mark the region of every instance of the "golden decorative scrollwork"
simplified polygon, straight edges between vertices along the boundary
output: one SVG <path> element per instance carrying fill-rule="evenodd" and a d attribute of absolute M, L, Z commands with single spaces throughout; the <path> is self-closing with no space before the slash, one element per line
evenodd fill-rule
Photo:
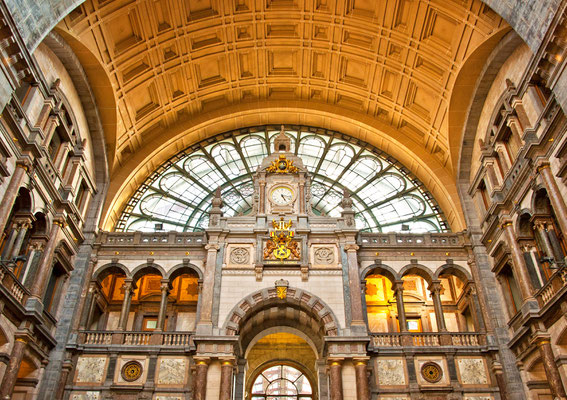
<path fill-rule="evenodd" d="M 299 245 L 293 241 L 294 233 L 291 229 L 292 221 L 285 222 L 282 217 L 280 221 L 273 220 L 273 224 L 274 230 L 270 234 L 272 241 L 266 243 L 266 247 L 264 251 L 264 258 L 268 258 L 271 254 L 277 259 L 281 261 L 288 259 L 293 254 L 295 258 L 300 258 Z"/>
<path fill-rule="evenodd" d="M 293 161 L 287 159 L 285 155 L 281 154 L 277 160 L 273 161 L 270 166 L 266 170 L 267 172 L 272 173 L 277 173 L 281 174 L 290 173 L 298 173 L 298 168 L 293 165 Z"/>

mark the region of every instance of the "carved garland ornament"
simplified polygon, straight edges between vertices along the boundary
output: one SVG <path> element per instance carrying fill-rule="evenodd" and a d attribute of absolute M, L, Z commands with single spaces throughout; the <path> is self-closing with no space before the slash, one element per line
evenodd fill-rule
<path fill-rule="evenodd" d="M 143 370 L 142 364 L 137 361 L 129 361 L 124 364 L 121 370 L 121 375 L 124 380 L 128 382 L 132 382 L 135 381 L 141 377 Z"/>
<path fill-rule="evenodd" d="M 422 366 L 421 371 L 422 376 L 427 382 L 432 383 L 436 383 L 440 381 L 443 375 L 441 367 L 437 364 L 433 362 L 427 362 Z"/>
<path fill-rule="evenodd" d="M 237 247 L 233 249 L 232 250 L 230 254 L 230 262 L 233 264 L 249 264 L 250 258 L 250 254 L 248 249 L 243 247 Z"/>

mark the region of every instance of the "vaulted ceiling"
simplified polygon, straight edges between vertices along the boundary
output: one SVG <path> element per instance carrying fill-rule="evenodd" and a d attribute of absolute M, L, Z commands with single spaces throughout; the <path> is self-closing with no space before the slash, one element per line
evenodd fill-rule
<path fill-rule="evenodd" d="M 459 98 L 466 102 L 462 87 L 471 87 L 482 65 L 479 60 L 457 93 L 452 93 L 466 60 L 476 58 L 485 43 L 491 42 L 490 49 L 509 28 L 499 16 L 479 0 L 155 0 L 148 1 L 87 0 L 60 23 L 57 29 L 77 52 L 97 93 L 102 105 L 109 159 L 114 177 L 107 209 L 119 209 L 140 182 L 163 161 L 190 144 L 226 129 L 264 123 L 321 123 L 359 137 L 382 148 L 407 165 L 429 188 L 435 197 L 437 189 L 453 199 L 438 199 L 451 224 L 458 229 L 460 209 L 456 191 L 449 188 L 453 183 L 458 149 L 450 135 L 460 137 L 459 124 L 452 123 L 450 106 Z M 289 113 L 310 110 L 294 121 Z M 455 104 L 460 114 L 468 104 Z M 217 121 L 214 128 L 205 126 L 207 121 Z M 424 178 L 424 171 L 437 176 Z M 219 123 L 225 117 L 230 123 Z"/>

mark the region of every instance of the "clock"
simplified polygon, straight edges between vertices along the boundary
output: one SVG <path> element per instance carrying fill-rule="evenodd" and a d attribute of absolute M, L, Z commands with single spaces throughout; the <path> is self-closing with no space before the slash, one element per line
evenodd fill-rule
<path fill-rule="evenodd" d="M 271 191 L 270 198 L 272 202 L 276 205 L 281 206 L 289 205 L 292 201 L 294 196 L 294 192 L 289 188 L 285 186 L 277 186 Z"/>

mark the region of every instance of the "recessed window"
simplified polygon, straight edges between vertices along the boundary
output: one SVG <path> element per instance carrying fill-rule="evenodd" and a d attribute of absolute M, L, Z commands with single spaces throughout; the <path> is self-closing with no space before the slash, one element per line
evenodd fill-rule
<path fill-rule="evenodd" d="M 255 380 L 252 387 L 252 400 L 296 400 L 307 400 L 312 399 L 313 392 L 311 384 L 307 378 L 302 372 L 295 368 L 287 365 L 277 365 L 268 368 L 261 372 Z"/>

